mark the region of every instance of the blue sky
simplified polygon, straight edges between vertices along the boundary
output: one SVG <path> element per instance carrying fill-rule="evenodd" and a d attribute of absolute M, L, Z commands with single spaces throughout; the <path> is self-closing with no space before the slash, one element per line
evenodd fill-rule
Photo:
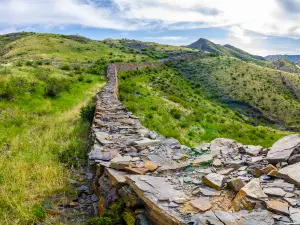
<path fill-rule="evenodd" d="M 200 38 L 206 38 L 216 43 L 223 44 L 230 44 L 243 49 L 251 53 L 265 56 L 269 54 L 300 54 L 300 0 L 179 0 L 0 0 L 0 34 L 22 31 L 28 31 L 73 34 L 78 34 L 100 40 L 107 38 L 127 38 L 177 45 L 187 45 Z"/>

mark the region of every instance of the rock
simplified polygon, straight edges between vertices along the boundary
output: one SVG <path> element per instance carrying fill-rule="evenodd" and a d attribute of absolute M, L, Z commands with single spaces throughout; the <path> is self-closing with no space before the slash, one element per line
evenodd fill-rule
<path fill-rule="evenodd" d="M 244 176 L 248 174 L 248 172 L 246 171 L 240 171 L 236 174 L 239 176 Z"/>
<path fill-rule="evenodd" d="M 103 157 L 103 152 L 101 151 L 91 151 L 88 155 L 89 159 L 92 160 L 101 160 Z"/>
<path fill-rule="evenodd" d="M 293 134 L 282 138 L 273 144 L 273 145 L 267 155 L 267 160 L 272 163 L 282 162 L 286 162 L 293 153 L 294 152 L 300 149 L 300 135 L 298 134 Z"/>
<path fill-rule="evenodd" d="M 150 146 L 156 145 L 162 142 L 160 141 L 162 140 L 154 140 L 147 138 L 142 138 L 144 139 L 134 141 L 133 144 L 139 147 Z"/>
<path fill-rule="evenodd" d="M 275 212 L 276 213 L 284 214 L 285 215 L 289 215 L 289 207 L 288 203 L 275 200 L 271 200 L 273 201 L 266 201 L 267 208 L 271 211 Z"/>
<path fill-rule="evenodd" d="M 105 170 L 109 178 L 112 185 L 119 188 L 127 183 L 126 182 L 125 176 L 129 174 L 128 173 L 109 168 L 105 168 Z"/>
<path fill-rule="evenodd" d="M 190 223 L 188 224 L 199 225 L 205 225 L 209 224 L 216 225 L 224 225 L 213 212 L 214 211 L 208 211 L 203 214 L 197 214 L 193 216 Z"/>
<path fill-rule="evenodd" d="M 154 172 L 157 168 L 158 166 L 154 163 L 150 161 L 146 161 L 144 164 L 144 168 L 145 167 L 149 169 L 149 171 Z"/>
<path fill-rule="evenodd" d="M 222 164 L 221 160 L 216 158 L 216 159 L 213 160 L 212 165 L 215 167 L 221 167 L 222 165 Z"/>
<path fill-rule="evenodd" d="M 244 147 L 246 153 L 252 156 L 256 156 L 259 155 L 259 154 L 263 148 L 262 146 L 257 146 L 249 145 Z"/>
<path fill-rule="evenodd" d="M 225 225 L 239 225 L 241 224 L 237 222 L 238 218 L 237 215 L 233 213 L 229 213 L 224 211 L 214 211 L 215 216 Z"/>
<path fill-rule="evenodd" d="M 192 163 L 193 166 L 200 166 L 202 164 L 206 164 L 210 163 L 213 159 L 213 155 L 207 154 L 203 155 L 199 156 L 201 157 L 195 159 Z"/>
<path fill-rule="evenodd" d="M 272 170 L 276 170 L 277 172 L 277 168 L 272 165 L 273 164 L 268 164 L 267 166 L 262 169 L 261 170 L 262 173 L 265 174 L 269 174 Z"/>
<path fill-rule="evenodd" d="M 236 169 L 232 168 L 226 168 L 228 169 L 224 169 L 217 171 L 218 174 L 223 175 L 227 175 L 234 171 Z"/>
<path fill-rule="evenodd" d="M 171 208 L 177 208 L 179 205 L 173 202 L 170 202 L 168 206 Z"/>
<path fill-rule="evenodd" d="M 300 200 L 296 198 L 289 198 L 285 197 L 284 200 L 289 203 L 290 206 L 298 206 L 296 207 L 300 206 Z"/>
<path fill-rule="evenodd" d="M 261 199 L 269 197 L 263 192 L 263 191 L 260 185 L 260 183 L 259 178 L 254 178 L 241 189 L 240 192 L 244 192 L 247 196 L 252 197 L 252 198 L 260 200 Z"/>
<path fill-rule="evenodd" d="M 224 155 L 230 154 L 234 154 L 238 153 L 238 150 L 240 146 L 240 144 L 239 144 L 234 140 L 223 138 L 217 138 L 211 142 L 210 149 L 211 154 L 214 156 L 221 154 Z"/>
<path fill-rule="evenodd" d="M 252 157 L 251 162 L 254 163 L 260 162 L 264 160 L 265 157 L 263 156 L 255 156 L 257 157 Z"/>
<path fill-rule="evenodd" d="M 286 192 L 280 188 L 275 188 L 269 187 L 271 188 L 264 188 L 263 190 L 265 194 L 274 196 L 281 197 L 285 196 Z"/>
<path fill-rule="evenodd" d="M 88 187 L 84 185 L 81 186 L 76 189 L 81 192 L 88 192 L 89 191 L 89 187 Z"/>
<path fill-rule="evenodd" d="M 278 177 L 282 178 L 283 179 L 296 185 L 296 186 L 300 186 L 300 172 L 299 174 L 300 168 L 300 161 L 299 163 L 293 164 L 283 168 L 278 171 Z"/>
<path fill-rule="evenodd" d="M 112 144 L 113 142 L 109 140 L 108 141 L 109 135 L 107 133 L 101 132 L 96 132 L 96 138 L 99 143 L 103 145 Z"/>
<path fill-rule="evenodd" d="M 290 207 L 289 210 L 291 219 L 292 219 L 295 224 L 300 224 L 300 209 L 292 207 Z"/>
<path fill-rule="evenodd" d="M 200 188 L 199 191 L 205 196 L 220 196 L 221 192 L 212 188 L 206 187 L 204 188 Z"/>
<path fill-rule="evenodd" d="M 148 168 L 142 168 L 144 167 L 138 168 L 131 167 L 127 167 L 124 169 L 130 173 L 134 174 L 138 174 L 142 175 L 146 174 L 149 170 Z"/>
<path fill-rule="evenodd" d="M 263 211 L 248 213 L 247 211 L 242 213 L 239 213 L 238 216 L 238 220 L 239 224 L 244 225 L 275 225 L 273 217 L 272 219 L 272 214 L 266 210 L 263 210 Z"/>
<path fill-rule="evenodd" d="M 245 186 L 244 182 L 239 178 L 235 178 L 233 179 L 232 179 L 227 183 L 228 187 L 237 192 L 239 192 L 241 189 L 242 188 Z"/>
<path fill-rule="evenodd" d="M 136 220 L 135 225 L 155 225 L 148 217 L 144 212 L 143 214 L 139 214 L 136 216 Z"/>
<path fill-rule="evenodd" d="M 224 176 L 216 173 L 211 173 L 202 178 L 203 183 L 217 190 L 220 190 L 223 184 Z"/>
<path fill-rule="evenodd" d="M 197 209 L 201 212 L 204 212 L 210 209 L 211 207 L 212 209 L 212 206 L 210 202 L 208 197 L 201 197 L 190 201 L 189 202 L 193 207 Z"/>
<path fill-rule="evenodd" d="M 193 179 L 191 177 L 187 176 L 188 177 L 183 177 L 183 181 L 186 183 L 191 183 Z"/>
<path fill-rule="evenodd" d="M 300 162 L 300 154 L 296 154 L 296 155 L 291 156 L 288 161 L 288 164 L 294 164 Z"/>

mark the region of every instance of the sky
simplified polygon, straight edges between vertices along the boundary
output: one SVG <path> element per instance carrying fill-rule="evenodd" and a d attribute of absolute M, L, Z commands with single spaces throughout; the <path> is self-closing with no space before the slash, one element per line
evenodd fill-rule
<path fill-rule="evenodd" d="M 300 0 L 168 0 L 0 0 L 0 34 L 25 31 L 48 33 L 77 34 L 99 40 L 107 38 L 124 38 L 155 42 L 174 45 L 187 45 L 202 37 L 219 44 L 231 44 L 253 54 L 265 56 L 271 54 L 300 54 Z"/>

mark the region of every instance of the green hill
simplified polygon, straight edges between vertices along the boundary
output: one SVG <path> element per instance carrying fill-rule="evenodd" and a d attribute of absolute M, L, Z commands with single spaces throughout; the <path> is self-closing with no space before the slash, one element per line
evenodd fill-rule
<path fill-rule="evenodd" d="M 183 73 L 187 79 L 197 84 L 200 90 L 212 99 L 216 99 L 227 104 L 230 107 L 239 108 L 242 113 L 256 116 L 266 121 L 272 122 L 282 126 L 292 128 L 300 126 L 300 79 L 299 75 L 280 71 L 264 67 L 259 66 L 239 60 L 235 58 L 223 56 L 217 57 L 194 57 L 187 60 L 170 63 L 173 68 Z"/>
<path fill-rule="evenodd" d="M 200 38 L 199 40 L 187 46 L 191 48 L 200 50 L 214 53 L 218 55 L 235 57 L 236 58 L 240 59 L 247 62 L 252 62 L 258 65 L 267 66 L 269 67 L 272 66 L 271 63 L 267 62 L 263 57 L 250 54 L 240 49 L 233 46 L 229 45 L 228 44 L 223 46 L 212 42 L 203 38 Z"/>
<path fill-rule="evenodd" d="M 294 63 L 286 59 L 282 58 L 280 59 L 279 59 L 272 61 L 273 64 L 275 69 L 287 72 L 294 73 L 300 73 L 300 68 Z"/>

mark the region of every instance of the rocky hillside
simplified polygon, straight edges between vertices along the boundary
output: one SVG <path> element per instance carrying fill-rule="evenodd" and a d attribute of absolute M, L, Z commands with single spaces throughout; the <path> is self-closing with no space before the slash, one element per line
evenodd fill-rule
<path fill-rule="evenodd" d="M 280 59 L 272 61 L 273 64 L 275 69 L 291 73 L 300 73 L 300 68 L 294 63 L 286 59 L 282 58 L 280 58 Z"/>
<path fill-rule="evenodd" d="M 271 61 L 281 59 L 285 59 L 292 62 L 296 63 L 300 61 L 300 55 L 269 55 L 265 57 L 265 59 Z"/>

